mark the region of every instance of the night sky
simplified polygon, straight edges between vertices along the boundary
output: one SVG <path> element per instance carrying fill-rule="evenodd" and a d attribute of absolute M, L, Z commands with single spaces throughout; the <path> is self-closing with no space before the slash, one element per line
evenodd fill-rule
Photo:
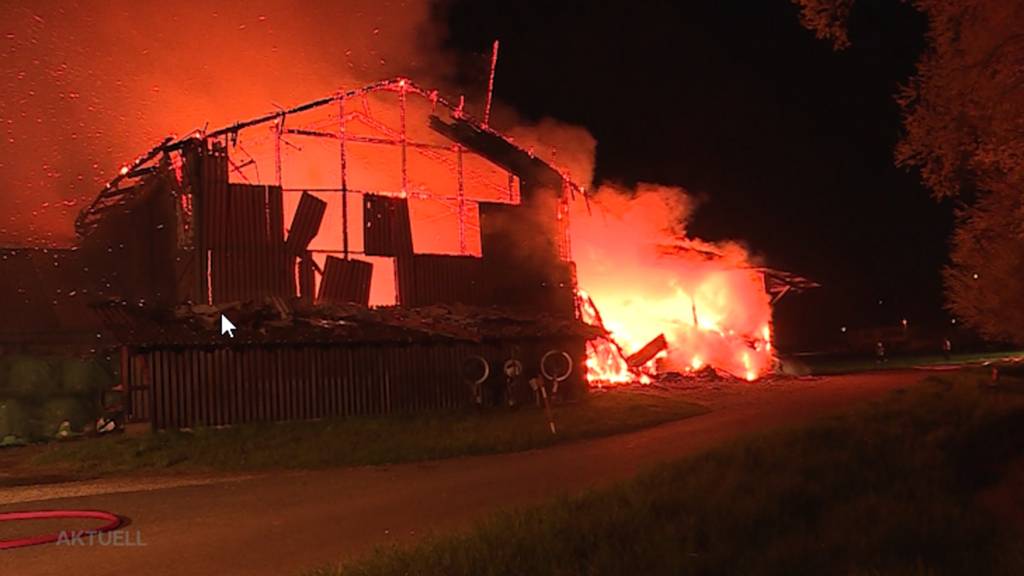
<path fill-rule="evenodd" d="M 451 3 L 438 13 L 449 25 L 448 47 L 478 62 L 496 37 L 502 41 L 495 93 L 532 121 L 547 116 L 586 127 L 598 141 L 596 179 L 629 184 L 648 182 L 681 186 L 702 200 L 688 231 L 706 240 L 740 239 L 769 265 L 811 277 L 825 286 L 811 293 L 786 297 L 775 312 L 779 343 L 802 349 L 838 337 L 840 326 L 896 325 L 904 316 L 914 325 L 948 325 L 949 317 L 942 309 L 940 267 L 945 263 L 952 208 L 932 200 L 915 175 L 893 165 L 892 151 L 900 130 L 900 114 L 892 95 L 911 74 L 924 41 L 925 20 L 904 3 L 859 3 L 851 24 L 852 48 L 838 54 L 799 25 L 796 8 L 787 1 L 682 3 L 656 2 L 589 3 L 503 2 L 494 5 L 466 0 Z"/>

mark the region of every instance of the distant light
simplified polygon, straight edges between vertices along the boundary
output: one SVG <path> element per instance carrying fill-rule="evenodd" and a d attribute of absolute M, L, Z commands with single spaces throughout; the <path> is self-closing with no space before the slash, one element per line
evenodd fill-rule
<path fill-rule="evenodd" d="M 956 318 L 952 318 L 951 320 L 951 324 L 956 324 L 957 322 Z"/>
<path fill-rule="evenodd" d="M 901 320 L 901 325 L 902 323 L 903 328 L 907 328 L 908 324 L 908 320 L 905 318 Z"/>
<path fill-rule="evenodd" d="M 844 333 L 848 332 L 847 331 L 847 327 L 846 326 L 842 326 L 841 328 L 841 332 Z"/>
<path fill-rule="evenodd" d="M 883 304 L 883 300 L 881 299 L 879 299 L 878 302 L 879 305 L 882 305 Z"/>
<path fill-rule="evenodd" d="M 972 276 L 973 279 L 976 280 L 979 278 L 979 274 L 978 273 L 974 273 Z"/>

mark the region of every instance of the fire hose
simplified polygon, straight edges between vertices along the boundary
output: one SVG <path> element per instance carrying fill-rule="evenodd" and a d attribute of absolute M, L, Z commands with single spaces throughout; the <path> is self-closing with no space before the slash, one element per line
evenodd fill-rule
<path fill-rule="evenodd" d="M 0 513 L 0 522 L 7 522 L 23 520 L 72 519 L 93 519 L 107 522 L 99 527 L 84 532 L 95 534 L 109 532 L 117 529 L 123 524 L 123 520 L 118 516 L 108 512 L 88 510 L 47 510 L 43 511 L 33 511 Z M 0 550 L 32 546 L 58 542 L 65 532 L 58 532 L 8 540 L 0 540 Z"/>

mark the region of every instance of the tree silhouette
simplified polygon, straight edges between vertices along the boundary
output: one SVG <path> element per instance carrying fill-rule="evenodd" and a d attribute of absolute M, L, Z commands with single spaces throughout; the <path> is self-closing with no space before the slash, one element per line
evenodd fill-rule
<path fill-rule="evenodd" d="M 895 150 L 896 164 L 916 170 L 937 199 L 954 198 L 959 205 L 949 264 L 943 272 L 948 310 L 987 338 L 1024 343 L 1024 134 L 1024 3 L 1001 0 L 913 0 L 909 3 L 926 16 L 928 22 L 927 47 L 916 65 L 916 72 L 895 96 L 903 111 L 904 132 Z M 848 46 L 846 26 L 854 0 L 793 0 L 801 9 L 801 23 L 840 50 Z"/>

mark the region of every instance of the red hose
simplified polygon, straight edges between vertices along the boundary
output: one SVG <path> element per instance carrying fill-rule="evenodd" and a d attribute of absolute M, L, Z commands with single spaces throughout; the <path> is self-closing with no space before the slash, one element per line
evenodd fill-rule
<path fill-rule="evenodd" d="M 83 518 L 107 521 L 101 527 L 86 531 L 90 533 L 100 533 L 112 531 L 120 527 L 123 522 L 121 518 L 109 512 L 84 510 L 48 510 L 44 511 L 33 511 L 0 513 L 0 522 L 24 520 L 53 519 L 79 519 Z M 46 534 L 10 540 L 0 540 L 0 550 L 31 546 L 57 542 L 64 532 L 51 534 Z"/>

